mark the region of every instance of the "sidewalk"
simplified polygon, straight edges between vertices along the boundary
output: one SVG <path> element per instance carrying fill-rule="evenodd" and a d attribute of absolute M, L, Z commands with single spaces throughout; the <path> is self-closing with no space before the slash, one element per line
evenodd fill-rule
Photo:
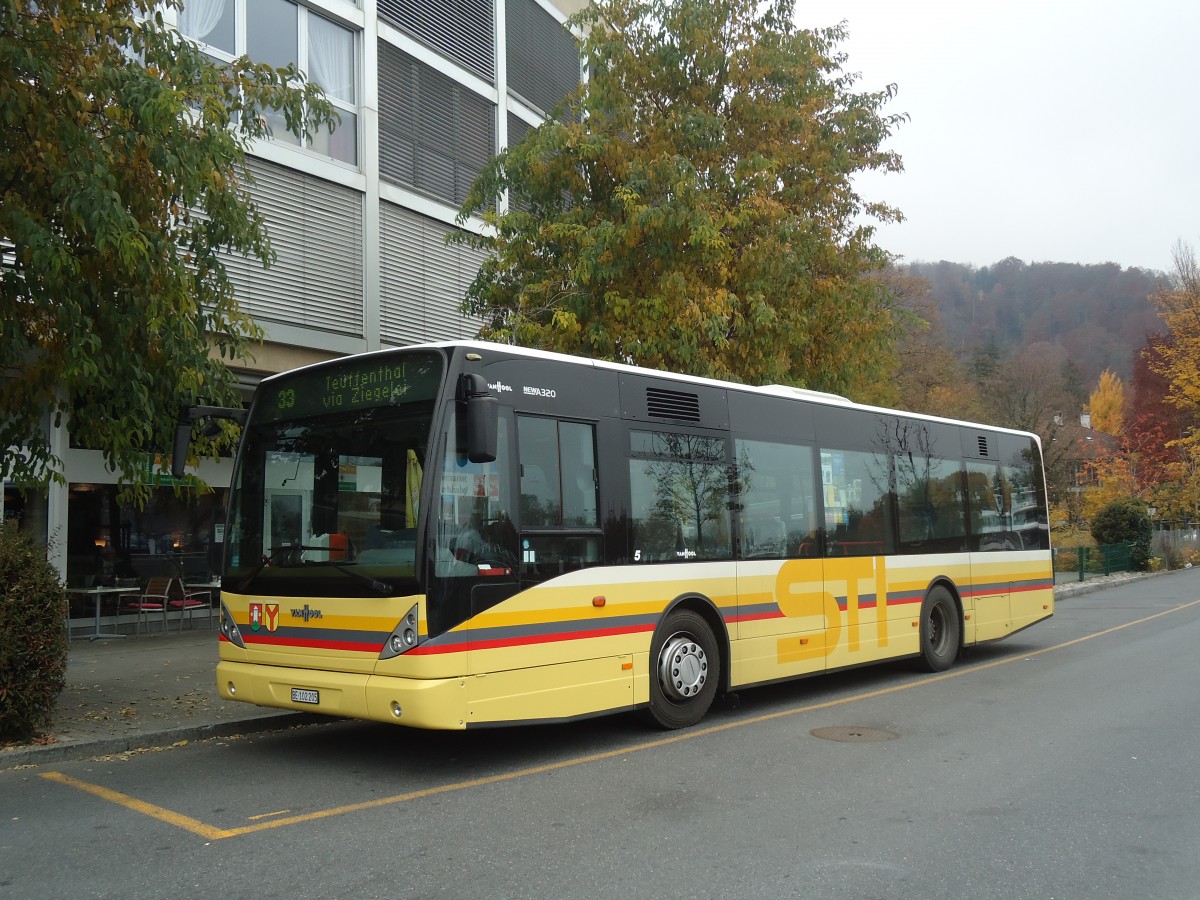
<path fill-rule="evenodd" d="M 193 740 L 332 721 L 323 715 L 267 709 L 221 699 L 216 692 L 217 635 L 213 630 L 200 629 L 91 641 L 77 636 L 69 646 L 66 688 L 58 700 L 47 743 L 0 748 L 0 770 L 22 765 L 40 765 L 61 760 L 111 755 L 147 748 L 164 747 Z M 1150 577 L 1148 573 L 1127 573 L 1062 585 L 1055 587 L 1056 600 L 1104 588 L 1113 584 Z"/>
<path fill-rule="evenodd" d="M 69 646 L 66 686 L 59 697 L 46 743 L 0 748 L 0 770 L 22 765 L 39 765 L 61 760 L 118 754 L 137 749 L 160 747 L 217 736 L 283 728 L 316 721 L 330 721 L 327 717 L 261 708 L 248 704 L 222 700 L 216 693 L 215 675 L 218 653 L 216 632 L 201 626 L 197 629 L 92 641 L 76 636 Z"/>

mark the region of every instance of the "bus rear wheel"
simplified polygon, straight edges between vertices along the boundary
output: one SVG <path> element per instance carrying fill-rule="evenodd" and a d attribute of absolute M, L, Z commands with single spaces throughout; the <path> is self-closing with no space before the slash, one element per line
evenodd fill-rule
<path fill-rule="evenodd" d="M 936 585 L 927 594 L 922 604 L 920 623 L 920 641 L 922 661 L 929 671 L 938 672 L 948 670 L 959 654 L 962 630 L 957 605 L 950 591 L 944 585 Z"/>
<path fill-rule="evenodd" d="M 702 616 L 690 610 L 679 610 L 670 614 L 657 629 L 651 648 L 650 696 L 649 715 L 654 722 L 665 729 L 678 729 L 696 724 L 707 712 L 717 691 L 720 674 L 720 658 L 716 640 L 711 629 Z"/>

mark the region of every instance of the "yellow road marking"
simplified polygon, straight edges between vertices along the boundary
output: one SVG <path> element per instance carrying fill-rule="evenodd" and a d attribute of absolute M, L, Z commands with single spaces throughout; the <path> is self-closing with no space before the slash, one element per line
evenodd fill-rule
<path fill-rule="evenodd" d="M 1028 659 L 1027 653 L 968 667 L 964 667 L 914 681 L 823 702 L 760 715 L 732 722 L 692 729 L 640 744 L 525 768 L 511 772 L 477 778 L 307 813 L 294 815 L 230 829 L 223 829 L 103 787 L 79 780 L 58 772 L 43 772 L 41 777 L 78 789 L 211 840 L 219 840 L 348 814 L 519 779 L 662 747 L 726 731 L 809 712 L 819 711 L 859 701 L 873 699 Z M 1037 651 L 1038 656 L 1064 649 L 1138 625 L 1200 604 L 1199 599 Z M 282 815 L 285 811 L 264 816 Z"/>
<path fill-rule="evenodd" d="M 247 817 L 249 821 L 258 821 L 283 815 L 284 815 L 292 811 L 288 809 L 277 811 Z"/>
<path fill-rule="evenodd" d="M 134 811 L 138 812 L 212 840 L 226 836 L 222 830 L 176 812 L 137 799 L 126 794 L 76 779 L 59 772 L 41 773 L 43 778 L 76 788 Z"/>

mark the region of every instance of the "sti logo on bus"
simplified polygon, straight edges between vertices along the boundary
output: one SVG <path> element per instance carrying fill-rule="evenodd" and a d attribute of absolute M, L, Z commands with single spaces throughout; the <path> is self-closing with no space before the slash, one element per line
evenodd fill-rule
<path fill-rule="evenodd" d="M 784 616 L 795 619 L 809 618 L 823 620 L 825 633 L 823 640 L 810 642 L 808 637 L 788 637 L 777 640 L 777 660 L 782 664 L 829 656 L 844 638 L 849 652 L 860 651 L 861 630 L 860 613 L 873 606 L 875 610 L 878 647 L 889 646 L 886 561 L 881 557 L 824 558 L 817 567 L 809 560 L 789 560 L 781 566 L 776 576 L 775 599 Z M 837 598 L 829 589 L 836 585 L 846 599 L 846 621 L 843 626 L 842 610 Z"/>

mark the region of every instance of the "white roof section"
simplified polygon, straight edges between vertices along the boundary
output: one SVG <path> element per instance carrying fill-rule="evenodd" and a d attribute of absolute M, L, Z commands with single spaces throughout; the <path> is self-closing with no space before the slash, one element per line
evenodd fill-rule
<path fill-rule="evenodd" d="M 538 349 L 476 340 L 449 340 L 382 349 L 356 355 L 359 359 L 409 350 L 428 349 L 448 350 L 459 349 L 485 354 L 504 354 L 584 366 L 633 375 L 704 385 L 726 390 L 763 394 L 865 411 L 904 415 L 909 418 L 984 429 L 1035 438 L 1041 446 L 1040 438 L 1036 434 L 1005 427 L 946 418 L 927 414 L 860 404 L 840 395 L 778 384 L 759 386 L 683 374 L 603 360 L 598 360 Z M 302 368 L 345 362 L 352 357 L 342 357 Z"/>

